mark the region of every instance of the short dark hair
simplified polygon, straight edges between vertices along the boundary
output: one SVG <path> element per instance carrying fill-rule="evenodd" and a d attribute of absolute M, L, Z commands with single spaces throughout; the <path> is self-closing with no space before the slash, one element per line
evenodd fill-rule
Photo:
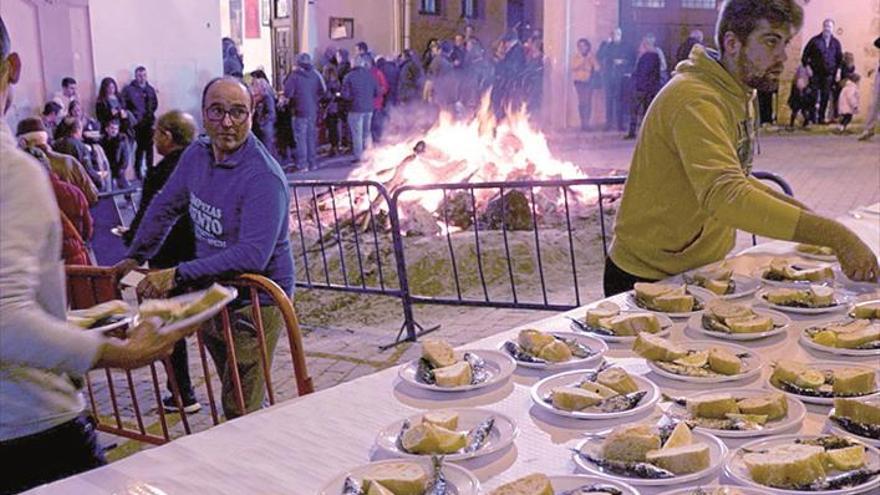
<path fill-rule="evenodd" d="M 56 114 L 61 111 L 62 107 L 61 105 L 54 101 L 48 101 L 44 106 L 42 112 L 42 116 L 47 116 L 54 113 Z"/>
<path fill-rule="evenodd" d="M 66 117 L 60 122 L 58 124 L 54 132 L 54 139 L 59 140 L 73 135 L 77 130 L 82 128 L 81 123 L 78 119 L 71 117 Z"/>
<path fill-rule="evenodd" d="M 726 0 L 721 8 L 716 28 L 716 41 L 720 51 L 724 52 L 723 40 L 726 33 L 731 31 L 740 41 L 745 42 L 748 37 L 755 29 L 760 20 L 766 20 L 772 25 L 790 25 L 799 30 L 802 26 L 804 14 L 801 6 L 797 4 L 795 0 Z"/>
<path fill-rule="evenodd" d="M 584 44 L 591 48 L 592 46 L 591 42 L 586 38 L 581 38 L 577 40 L 577 44 Z"/>
<path fill-rule="evenodd" d="M 77 82 L 74 78 L 70 77 L 64 77 L 61 82 L 62 86 L 66 88 L 72 84 L 77 84 Z"/>
<path fill-rule="evenodd" d="M 0 58 L 4 59 L 10 54 L 11 50 L 11 40 L 2 17 L 0 17 Z"/>
<path fill-rule="evenodd" d="M 361 51 L 362 52 L 367 52 L 369 51 L 368 46 L 366 42 L 361 41 L 356 44 L 357 49 Z"/>
<path fill-rule="evenodd" d="M 135 69 L 134 73 L 146 71 L 146 68 L 143 66 L 137 66 Z"/>

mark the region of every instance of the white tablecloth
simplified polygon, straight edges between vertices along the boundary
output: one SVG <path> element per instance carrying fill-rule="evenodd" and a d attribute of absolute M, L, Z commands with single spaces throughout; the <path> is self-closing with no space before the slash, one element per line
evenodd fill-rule
<path fill-rule="evenodd" d="M 32 490 L 34 494 L 100 494 L 147 493 L 131 491 L 131 487 L 146 483 L 170 494 L 313 494 L 342 470 L 387 457 L 373 445 L 378 431 L 396 420 L 423 410 L 450 407 L 485 407 L 508 415 L 517 422 L 521 432 L 513 447 L 488 457 L 459 463 L 474 472 L 487 490 L 530 473 L 569 474 L 578 472 L 568 449 L 575 446 L 587 431 L 600 431 L 618 423 L 614 421 L 581 421 L 558 418 L 534 407 L 529 397 L 529 387 L 548 374 L 519 369 L 511 381 L 484 392 L 464 394 L 428 394 L 414 390 L 399 381 L 396 367 L 300 398 L 132 456 L 96 470 Z M 767 363 L 783 356 L 794 359 L 836 359 L 831 355 L 810 352 L 796 341 L 805 323 L 840 317 L 839 313 L 816 318 L 793 317 L 795 327 L 786 335 L 743 344 L 757 351 Z M 842 219 L 873 247 L 875 252 L 880 252 L 880 217 L 869 214 Z M 625 347 L 612 345 L 607 356 L 637 373 L 648 373 L 647 367 Z M 808 415 L 799 431 L 810 435 L 821 431 L 829 408 L 807 405 Z M 676 394 L 706 387 L 694 387 L 651 374 L 647 375 L 665 391 Z M 470 349 L 497 349 L 501 342 L 516 335 L 517 329 L 468 344 Z M 792 253 L 790 243 L 770 242 L 749 250 L 748 255 Z M 568 320 L 559 314 L 529 325 L 544 330 L 568 330 Z M 686 327 L 682 319 L 673 328 L 672 339 L 702 339 L 701 334 Z M 760 379 L 736 383 L 732 386 L 762 388 L 770 371 L 765 369 Z M 880 365 L 877 359 L 838 358 L 860 363 Z M 731 449 L 745 441 L 725 441 Z M 647 495 L 663 491 L 659 489 L 641 489 Z M 718 483 L 718 475 L 700 482 Z M 637 415 L 625 418 L 625 422 L 646 417 Z M 583 315 L 582 308 L 569 313 Z"/>

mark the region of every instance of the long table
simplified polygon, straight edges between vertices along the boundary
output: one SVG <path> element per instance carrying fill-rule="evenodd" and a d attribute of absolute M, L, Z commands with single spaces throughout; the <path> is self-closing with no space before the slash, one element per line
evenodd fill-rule
<path fill-rule="evenodd" d="M 482 407 L 508 415 L 518 423 L 519 435 L 512 447 L 486 457 L 458 463 L 478 476 L 485 491 L 533 472 L 562 475 L 580 473 L 569 451 L 589 432 L 602 431 L 617 424 L 647 418 L 647 414 L 631 416 L 619 421 L 593 421 L 571 420 L 546 413 L 533 405 L 528 392 L 531 386 L 550 373 L 518 368 L 511 380 L 490 389 L 462 394 L 433 394 L 415 390 L 400 381 L 395 367 L 257 412 L 213 428 L 134 455 L 101 468 L 34 489 L 31 494 L 263 494 L 315 494 L 328 481 L 346 469 L 388 457 L 375 446 L 376 434 L 390 423 L 420 411 L 452 407 Z M 808 350 L 797 342 L 800 331 L 807 324 L 841 317 L 841 312 L 810 318 L 792 315 L 793 327 L 787 334 L 742 344 L 756 351 L 767 364 L 782 357 L 804 360 L 834 359 L 880 366 L 878 358 L 843 358 Z M 683 394 L 708 387 L 690 385 L 656 376 L 627 347 L 612 345 L 605 358 L 635 373 L 645 374 L 667 393 Z M 754 247 L 730 260 L 738 272 L 747 272 L 773 255 L 793 254 L 792 243 L 772 242 Z M 841 219 L 867 242 L 877 254 L 880 250 L 880 217 L 865 211 Z M 823 430 L 828 407 L 807 405 L 808 414 L 801 427 L 788 433 L 816 434 Z M 527 326 L 555 332 L 569 329 L 568 315 L 583 316 L 584 307 L 532 323 Z M 513 329 L 466 345 L 466 349 L 497 349 L 504 341 L 515 337 L 519 329 Z M 679 319 L 672 330 L 672 340 L 706 339 Z M 770 371 L 767 366 L 759 379 L 732 383 L 734 387 L 763 388 Z M 720 472 L 698 483 L 713 484 L 729 482 Z M 729 448 L 737 448 L 745 440 L 724 440 Z M 641 488 L 642 494 L 651 495 L 666 489 Z M 622 295 L 609 299 L 622 303 Z"/>

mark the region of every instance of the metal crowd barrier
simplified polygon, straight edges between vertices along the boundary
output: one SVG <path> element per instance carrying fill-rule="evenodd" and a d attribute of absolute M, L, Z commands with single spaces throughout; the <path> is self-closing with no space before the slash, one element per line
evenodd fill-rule
<path fill-rule="evenodd" d="M 439 184 L 403 186 L 389 194 L 383 184 L 373 181 L 291 181 L 294 255 L 298 264 L 297 286 L 309 289 L 320 289 L 394 297 L 401 300 L 405 319 L 392 346 L 402 341 L 414 341 L 421 335 L 437 328 L 424 328 L 413 319 L 413 304 L 429 304 L 559 311 L 569 310 L 583 305 L 579 283 L 578 251 L 575 247 L 575 234 L 572 196 L 584 188 L 595 190 L 597 221 L 600 227 L 603 257 L 608 255 L 609 234 L 606 224 L 606 203 L 609 188 L 625 184 L 626 176 L 564 180 Z M 441 234 L 447 246 L 446 252 L 454 293 L 440 295 L 418 294 L 410 282 L 401 218 L 410 203 L 406 201 L 416 194 L 440 191 L 443 197 L 439 214 L 447 227 L 450 223 L 450 198 L 465 198 L 466 215 L 470 217 L 471 226 L 461 232 L 472 237 L 476 260 L 475 272 L 471 278 L 477 280 L 477 294 L 467 294 L 462 281 L 462 268 L 456 256 L 451 229 L 447 228 Z M 567 238 L 567 260 L 570 265 L 572 297 L 554 301 L 546 278 L 541 243 L 541 218 L 535 199 L 541 191 L 562 199 L 562 207 L 557 216 Z M 536 269 L 533 282 L 541 285 L 538 299 L 523 298 L 515 260 L 511 257 L 510 230 L 506 217 L 508 196 L 513 190 L 525 195 L 530 209 L 532 256 Z M 499 227 L 492 230 L 501 233 L 503 251 L 500 262 L 505 265 L 507 298 L 490 295 L 484 266 L 490 263 L 483 239 L 492 231 L 481 227 L 480 214 L 477 210 L 477 191 L 483 196 L 487 192 L 499 201 L 502 218 Z M 752 174 L 760 180 L 772 182 L 788 195 L 793 196 L 792 189 L 782 177 L 771 172 L 756 171 Z M 382 249 L 390 251 L 394 262 L 382 262 Z"/>
<path fill-rule="evenodd" d="M 165 359 L 163 373 L 171 386 L 172 395 L 180 413 L 167 414 L 162 406 L 162 392 L 164 387 L 160 380 L 160 372 L 155 363 L 139 370 L 93 370 L 86 377 L 86 386 L 89 405 L 99 430 L 126 438 L 157 445 L 165 443 L 172 439 L 172 419 L 176 417 L 182 425 L 183 434 L 193 433 L 189 418 L 182 411 L 182 401 L 169 359 Z M 307 370 L 301 332 L 294 308 L 286 294 L 271 280 L 257 275 L 245 274 L 223 283 L 237 287 L 240 293 L 247 291 L 253 304 L 255 328 L 260 346 L 260 362 L 265 381 L 267 402 L 271 405 L 279 401 L 275 386 L 282 378 L 272 376 L 271 361 L 266 351 L 264 330 L 259 315 L 259 295 L 267 295 L 281 310 L 287 334 L 297 395 L 304 395 L 314 392 L 314 387 Z M 86 308 L 108 300 L 121 298 L 113 269 L 79 266 L 67 266 L 67 287 L 71 309 Z M 195 333 L 198 349 L 201 377 L 193 376 L 194 385 L 199 389 L 197 379 L 202 377 L 213 424 L 220 424 L 215 386 L 219 384 L 217 370 L 211 373 L 201 329 Z M 240 410 L 244 410 L 244 401 L 232 337 L 228 309 L 224 309 L 217 318 L 222 324 L 228 351 L 227 359 L 232 375 L 235 398 Z M 154 409 L 158 412 L 159 430 L 144 423 L 144 413 Z M 96 398 L 105 389 L 110 404 L 100 404 Z M 144 386 L 142 382 L 149 382 L 149 386 Z"/>

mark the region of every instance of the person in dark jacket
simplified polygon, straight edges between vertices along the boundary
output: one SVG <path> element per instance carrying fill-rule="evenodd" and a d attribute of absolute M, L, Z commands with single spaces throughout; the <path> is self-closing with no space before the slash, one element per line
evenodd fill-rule
<path fill-rule="evenodd" d="M 520 90 L 525 72 L 527 62 L 524 48 L 517 35 L 516 31 L 510 31 L 503 37 L 504 51 L 503 58 L 496 64 L 495 73 L 495 82 L 491 93 L 492 108 L 497 118 L 503 118 L 508 108 L 518 109 L 524 97 Z"/>
<path fill-rule="evenodd" d="M 640 54 L 637 60 L 632 76 L 633 102 L 632 101 L 629 129 L 626 139 L 635 139 L 637 131 L 649 105 L 661 88 L 661 58 L 655 47 L 655 38 L 651 33 L 644 37 L 640 50 Z"/>
<path fill-rule="evenodd" d="M 341 138 L 341 131 L 340 126 L 342 122 L 340 116 L 341 112 L 340 107 L 342 84 L 339 79 L 337 69 L 335 64 L 327 64 L 323 70 L 323 76 L 327 89 L 323 103 L 323 119 L 325 127 L 327 130 L 327 137 L 330 144 L 330 156 L 334 156 L 340 152 Z"/>
<path fill-rule="evenodd" d="M 400 76 L 400 71 L 397 65 L 392 61 L 384 57 L 379 57 L 376 61 L 376 65 L 382 72 L 389 87 L 388 93 L 386 95 L 384 100 L 386 109 L 397 104 L 398 85 Z"/>
<path fill-rule="evenodd" d="M 297 57 L 297 67 L 289 74 L 284 83 L 284 94 L 292 113 L 292 125 L 296 145 L 295 150 L 295 164 L 300 169 L 314 170 L 317 165 L 317 126 L 318 105 L 323 96 L 323 86 L 320 77 L 312 65 L 311 56 L 307 53 L 300 53 Z"/>
<path fill-rule="evenodd" d="M 405 105 L 420 100 L 422 93 L 422 87 L 424 80 L 424 73 L 422 68 L 422 64 L 414 50 L 410 49 L 406 49 L 403 53 L 403 60 L 400 67 L 398 84 L 397 85 L 397 99 L 400 103 Z"/>
<path fill-rule="evenodd" d="M 374 59 L 369 53 L 363 54 L 369 63 L 368 68 L 379 86 L 380 94 L 374 99 L 373 114 L 371 121 L 371 137 L 374 144 L 379 143 L 384 129 L 385 109 L 385 100 L 390 88 L 389 84 L 380 68 L 376 66 Z"/>
<path fill-rule="evenodd" d="M 60 118 L 61 107 L 57 102 L 49 101 L 44 106 L 41 114 L 41 118 L 44 128 L 48 135 L 48 140 L 50 145 L 54 138 L 54 133 Z"/>
<path fill-rule="evenodd" d="M 615 28 L 611 38 L 601 44 L 597 54 L 601 69 L 602 80 L 605 96 L 606 131 L 611 130 L 614 126 L 620 131 L 624 131 L 624 98 L 623 89 L 626 77 L 631 71 L 635 57 L 633 52 L 623 41 L 623 36 L 621 28 Z"/>
<path fill-rule="evenodd" d="M 121 132 L 121 125 L 119 120 L 113 119 L 107 123 L 104 129 L 103 136 L 100 143 L 107 157 L 111 173 L 113 187 L 123 189 L 130 187 L 126 174 L 130 160 L 130 144 L 126 135 Z"/>
<path fill-rule="evenodd" d="M 58 124 L 55 132 L 56 138 L 53 142 L 52 148 L 59 153 L 73 157 L 81 164 L 98 190 L 104 190 L 105 186 L 104 182 L 105 176 L 92 158 L 91 152 L 87 145 L 82 141 L 82 123 L 77 119 L 73 117 L 67 117 Z"/>
<path fill-rule="evenodd" d="M 118 88 L 115 79 L 106 76 L 100 83 L 100 87 L 95 106 L 95 115 L 102 129 L 105 129 L 110 121 L 115 119 L 119 121 L 120 131 L 129 138 L 134 138 L 133 130 L 134 122 L 133 115 L 125 109 L 118 92 Z"/>
<path fill-rule="evenodd" d="M 140 228 L 146 212 L 153 200 L 164 186 L 178 166 L 182 153 L 194 140 L 197 130 L 194 118 L 188 114 L 175 109 L 160 116 L 156 124 L 155 141 L 157 149 L 163 158 L 151 171 L 144 182 L 141 200 L 138 210 L 128 230 L 122 238 L 126 246 L 130 247 Z M 167 269 L 195 258 L 195 240 L 191 220 L 188 215 L 182 215 L 173 226 L 156 254 L 149 259 L 150 268 Z M 173 373 L 181 394 L 184 411 L 188 413 L 197 412 L 201 407 L 195 396 L 189 373 L 186 340 L 179 340 L 175 346 L 170 359 Z M 168 395 L 162 400 L 165 411 L 176 411 L 177 407 L 172 395 Z M 172 389 L 170 380 L 168 386 L 169 393 Z"/>
<path fill-rule="evenodd" d="M 145 171 L 152 168 L 154 156 L 153 147 L 153 126 L 155 122 L 155 113 L 158 107 L 158 100 L 156 91 L 149 83 L 147 79 L 147 71 L 145 67 L 140 66 L 135 69 L 135 79 L 123 90 L 122 95 L 125 109 L 133 114 L 135 122 L 133 126 L 136 148 L 134 160 L 136 175 L 139 181 L 143 179 Z"/>
<path fill-rule="evenodd" d="M 252 79 L 249 87 L 254 99 L 254 111 L 252 117 L 252 128 L 255 135 L 264 145 L 277 160 L 277 153 L 275 145 L 276 107 L 275 93 L 268 79 L 263 71 L 254 71 L 250 73 Z"/>
<path fill-rule="evenodd" d="M 223 70 L 224 75 L 242 78 L 244 73 L 243 58 L 240 54 L 236 46 L 235 41 L 228 37 L 224 37 L 222 40 L 222 48 Z"/>
<path fill-rule="evenodd" d="M 823 31 L 809 40 L 803 52 L 802 63 L 811 69 L 812 73 L 810 84 L 819 99 L 819 106 L 818 115 L 812 120 L 822 125 L 826 125 L 826 113 L 832 94 L 833 87 L 837 77 L 837 73 L 843 64 L 843 53 L 841 43 L 833 34 L 835 24 L 833 19 L 826 19 L 823 23 Z"/>
<path fill-rule="evenodd" d="M 693 46 L 698 44 L 703 45 L 704 33 L 698 29 L 691 31 L 689 36 L 679 47 L 676 53 L 675 66 L 679 62 L 689 58 Z"/>
<path fill-rule="evenodd" d="M 348 120 L 352 138 L 352 151 L 355 163 L 360 161 L 366 144 L 366 140 L 371 138 L 371 124 L 374 101 L 381 93 L 380 88 L 369 68 L 369 61 L 365 56 L 360 56 L 355 59 L 355 68 L 344 77 L 342 92 L 344 98 L 349 101 L 350 105 Z"/>

